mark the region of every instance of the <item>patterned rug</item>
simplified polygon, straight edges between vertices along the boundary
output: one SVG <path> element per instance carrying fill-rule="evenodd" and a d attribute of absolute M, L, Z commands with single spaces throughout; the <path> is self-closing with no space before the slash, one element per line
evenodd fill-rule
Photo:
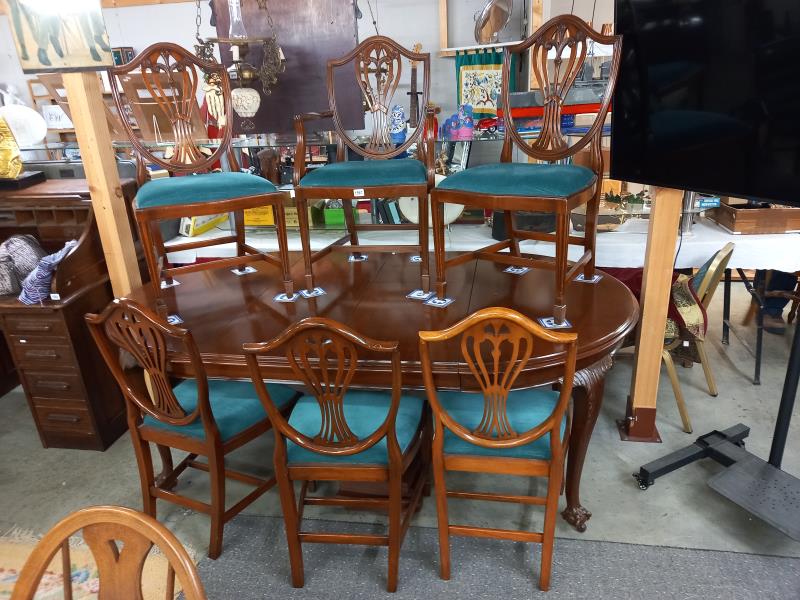
<path fill-rule="evenodd" d="M 12 531 L 0 538 L 0 600 L 5 600 L 9 598 L 25 561 L 32 552 L 37 542 L 36 536 L 26 532 Z M 79 538 L 72 538 L 70 544 L 71 571 L 73 600 L 85 600 L 98 598 L 99 582 L 94 558 L 89 548 Z M 154 549 L 148 557 L 144 567 L 142 592 L 145 600 L 156 599 L 163 600 L 166 592 L 166 577 L 168 564 L 166 558 Z M 43 576 L 35 600 L 54 600 L 63 598 L 63 584 L 60 552 L 56 554 L 51 564 Z M 180 586 L 176 580 L 176 589 Z"/>

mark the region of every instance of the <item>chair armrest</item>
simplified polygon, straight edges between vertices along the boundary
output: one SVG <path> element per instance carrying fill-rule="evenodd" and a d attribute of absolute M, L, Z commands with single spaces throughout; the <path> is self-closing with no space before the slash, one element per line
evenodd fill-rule
<path fill-rule="evenodd" d="M 435 110 L 431 105 L 425 108 L 425 114 L 423 140 L 424 153 L 419 153 L 426 167 L 429 190 L 433 188 L 435 184 L 435 151 L 436 143 L 435 139 L 437 134 L 435 116 Z"/>
<path fill-rule="evenodd" d="M 333 111 L 329 110 L 328 111 L 305 113 L 295 115 L 294 120 L 294 125 L 297 138 L 297 142 L 295 150 L 293 172 L 293 184 L 298 187 L 300 181 L 305 174 L 306 169 L 305 164 L 306 136 L 305 123 L 309 121 L 333 117 Z M 298 156 L 303 157 L 298 162 Z"/>

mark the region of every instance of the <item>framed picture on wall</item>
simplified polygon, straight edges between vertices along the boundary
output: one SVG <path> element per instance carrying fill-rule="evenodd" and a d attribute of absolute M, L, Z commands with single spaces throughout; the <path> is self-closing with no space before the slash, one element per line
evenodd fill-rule
<path fill-rule="evenodd" d="M 57 2 L 38 0 L 0 0 L 5 13 L 9 15 L 11 27 L 20 62 L 24 73 L 59 72 L 99 70 L 112 66 L 112 54 L 105 25 L 103 19 L 100 0 L 73 0 Z"/>
<path fill-rule="evenodd" d="M 113 47 L 112 50 L 112 54 L 114 65 L 118 66 L 126 64 L 132 61 L 135 55 L 134 49 L 131 47 Z"/>

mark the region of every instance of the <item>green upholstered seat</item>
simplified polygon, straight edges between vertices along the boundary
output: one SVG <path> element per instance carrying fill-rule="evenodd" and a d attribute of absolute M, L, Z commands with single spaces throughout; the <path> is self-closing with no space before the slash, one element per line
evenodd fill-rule
<path fill-rule="evenodd" d="M 460 191 L 497 196 L 554 197 L 566 198 L 587 188 L 595 181 L 596 176 L 590 169 L 577 165 L 518 163 L 498 163 L 476 166 L 450 175 L 439 184 L 438 189 Z"/>
<path fill-rule="evenodd" d="M 531 429 L 547 419 L 554 409 L 558 401 L 558 393 L 548 389 L 535 388 L 510 392 L 507 401 L 507 413 L 510 425 L 516 433 L 520 434 Z M 448 454 L 473 455 L 509 458 L 521 458 L 546 460 L 550 458 L 550 442 L 549 433 L 528 444 L 506 449 L 487 448 L 473 444 L 460 437 L 445 427 L 444 452 Z M 454 420 L 471 431 L 477 428 L 484 414 L 484 395 L 479 393 L 471 393 L 439 391 L 438 396 L 441 405 Z M 566 414 L 560 429 L 563 438 L 566 426 Z"/>
<path fill-rule="evenodd" d="M 231 380 L 208 380 L 210 407 L 223 442 L 227 441 L 246 429 L 267 418 L 267 414 L 258 397 L 252 382 Z M 178 426 L 164 423 L 148 415 L 143 420 L 145 426 L 162 429 L 200 439 L 205 439 L 205 431 L 200 416 L 188 425 Z M 185 380 L 173 389 L 176 399 L 187 413 L 194 411 L 197 405 L 197 380 Z M 267 388 L 271 398 L 278 407 L 283 407 L 298 393 L 291 388 L 282 384 L 268 383 Z"/>
<path fill-rule="evenodd" d="M 373 433 L 385 420 L 391 404 L 391 394 L 387 392 L 365 391 L 349 391 L 344 397 L 344 413 L 347 423 L 354 435 L 362 439 Z M 287 455 L 289 464 L 306 463 L 378 464 L 388 465 L 388 449 L 385 435 L 379 442 L 363 452 L 352 455 L 339 457 L 320 454 L 306 449 L 287 440 Z M 396 434 L 401 453 L 406 451 L 419 427 L 424 403 L 423 399 L 412 396 L 401 396 L 396 419 Z M 292 410 L 289 422 L 296 430 L 311 438 L 319 434 L 321 423 L 321 411 L 316 398 L 312 396 L 302 396 Z"/>
<path fill-rule="evenodd" d="M 272 183 L 261 177 L 243 172 L 223 172 L 154 179 L 144 184 L 139 190 L 136 196 L 136 206 L 140 209 L 225 200 L 250 196 L 274 193 L 278 190 Z"/>
<path fill-rule="evenodd" d="M 373 160 L 337 162 L 309 171 L 300 181 L 300 185 L 306 187 L 333 187 L 360 188 L 374 186 L 410 184 L 425 184 L 427 180 L 427 171 L 422 162 L 412 159 L 391 159 L 387 160 Z"/>

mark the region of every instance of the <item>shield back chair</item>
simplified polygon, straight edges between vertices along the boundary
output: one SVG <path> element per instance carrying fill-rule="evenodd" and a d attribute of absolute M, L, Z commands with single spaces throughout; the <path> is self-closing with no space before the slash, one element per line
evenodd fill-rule
<path fill-rule="evenodd" d="M 480 310 L 445 330 L 419 332 L 422 368 L 428 399 L 433 411 L 434 430 L 432 456 L 439 534 L 441 579 L 450 579 L 450 535 L 494 538 L 542 543 L 539 588 L 546 592 L 550 584 L 554 534 L 559 495 L 562 489 L 564 462 L 571 422 L 571 396 L 576 356 L 576 334 L 549 331 L 514 310 L 494 307 Z M 545 506 L 543 532 L 522 531 L 449 524 L 448 498 L 508 502 Z M 449 471 L 488 473 L 548 478 L 546 497 L 447 490 L 445 473 Z M 433 377 L 429 346 L 438 343 L 448 343 L 458 336 L 462 357 L 480 387 L 481 393 L 437 391 Z M 538 388 L 512 391 L 515 380 L 533 353 L 536 344 L 551 344 L 565 356 L 560 391 Z"/>
<path fill-rule="evenodd" d="M 719 394 L 703 340 L 693 338 L 685 340 L 678 336 L 674 339 L 667 339 L 662 353 L 662 357 L 670 380 L 685 432 L 692 433 L 693 429 L 678 377 L 672 352 L 683 345 L 688 343 L 688 353 L 696 357 L 701 364 L 708 387 L 710 396 L 715 397 Z M 706 311 L 731 258 L 735 245 L 729 242 L 716 253 L 697 271 L 690 283 L 695 293 Z"/>
<path fill-rule="evenodd" d="M 524 139 L 510 111 L 504 113 L 505 135 L 500 162 L 473 167 L 449 176 L 431 192 L 432 214 L 437 281 L 436 290 L 438 298 L 446 297 L 446 268 L 478 258 L 519 267 L 547 268 L 555 271 L 553 315 L 557 323 L 563 323 L 566 315 L 565 287 L 579 272 L 586 281 L 594 281 L 596 225 L 603 175 L 601 136 L 617 77 L 620 62 L 621 36 L 601 36 L 579 18 L 572 15 L 561 15 L 550 20 L 524 41 L 505 49 L 502 90 L 502 106 L 510 106 L 511 57 L 531 51 L 531 88 L 539 93 L 543 109 L 541 132 L 534 140 Z M 592 43 L 611 45 L 613 49 L 609 80 L 596 117 L 586 133 L 574 144 L 569 147 L 560 127 L 564 102 L 577 76 L 582 69 Z M 462 204 L 504 212 L 507 239 L 474 251 L 445 259 L 445 239 L 442 213 L 444 203 Z M 514 227 L 514 211 L 538 211 L 556 213 L 556 233 L 520 231 Z M 555 259 L 520 254 L 519 240 L 537 240 L 555 243 Z M 587 203 L 585 237 L 570 236 L 570 211 Z M 566 161 L 587 146 L 590 152 L 590 168 L 571 164 L 549 164 Z M 569 244 L 584 246 L 584 254 L 570 267 L 567 258 Z M 515 148 L 528 158 L 547 163 L 512 162 Z"/>
<path fill-rule="evenodd" d="M 188 330 L 170 325 L 150 311 L 127 299 L 113 300 L 101 315 L 86 315 L 90 331 L 126 400 L 128 424 L 138 466 L 145 513 L 156 517 L 156 500 L 162 499 L 211 516 L 211 532 L 208 556 L 214 560 L 221 552 L 224 524 L 272 487 L 276 478 L 265 479 L 225 468 L 225 455 L 267 432 L 272 426 L 249 381 L 209 380 L 206 376 L 200 353 Z M 188 467 L 208 472 L 211 480 L 211 503 L 206 503 L 172 491 L 178 478 Z M 183 381 L 173 388 L 171 384 L 169 351 L 179 353 L 188 364 L 194 377 Z M 233 479 L 256 488 L 226 511 L 225 505 L 225 478 Z M 281 410 L 288 410 L 297 395 L 291 388 L 278 384 L 269 384 L 270 393 Z M 156 444 L 165 465 L 158 479 L 154 475 L 150 444 Z M 189 454 L 176 467 L 172 465 L 171 447 Z M 120 357 L 129 355 L 135 359 L 136 366 L 127 368 Z M 207 461 L 197 461 L 198 456 L 205 456 Z"/>
<path fill-rule="evenodd" d="M 274 462 L 285 522 L 293 587 L 304 586 L 302 543 L 338 543 L 388 546 L 389 558 L 387 588 L 392 593 L 397 586 L 400 547 L 413 515 L 420 503 L 427 478 L 427 457 L 430 421 L 423 398 L 401 394 L 401 365 L 398 343 L 370 339 L 337 322 L 319 317 L 309 317 L 295 324 L 271 342 L 244 344 L 244 351 L 254 384 L 276 431 Z M 305 505 L 328 505 L 388 511 L 388 535 L 306 532 L 299 529 Z M 288 419 L 282 414 L 274 396 L 259 376 L 258 357 L 274 354 L 277 349 L 284 354 L 296 379 L 303 382 L 309 393 L 298 400 Z M 326 497 L 308 495 L 309 481 L 388 482 L 388 498 Z M 385 362 L 391 371 L 392 391 L 351 390 L 350 385 L 361 359 L 366 356 Z M 295 496 L 294 481 L 303 481 L 298 500 Z M 408 494 L 402 497 L 405 474 Z"/>
<path fill-rule="evenodd" d="M 291 298 L 295 293 L 290 275 L 283 202 L 285 195 L 266 179 L 240 171 L 236 158 L 231 148 L 231 91 L 228 76 L 223 65 L 203 61 L 179 46 L 169 43 L 159 43 L 149 47 L 127 64 L 109 69 L 112 91 L 120 115 L 136 115 L 136 126 L 126 117 L 122 121 L 137 161 L 137 176 L 140 188 L 134 201 L 134 209 L 155 298 L 161 298 L 161 289 L 176 284 L 173 275 L 214 268 L 235 267 L 241 274 L 249 262 L 265 261 L 281 268 L 284 291 Z M 231 213 L 235 216 L 231 235 L 170 245 L 171 253 L 234 242 L 237 256 L 175 267 L 167 262 L 159 221 L 187 217 Z M 244 209 L 270 205 L 274 211 L 278 242 L 278 256 L 267 254 L 245 243 Z M 201 90 L 205 92 L 210 115 L 222 132 L 213 152 L 203 147 L 198 141 L 208 137 L 196 98 Z M 172 176 L 148 181 L 147 163 L 165 169 Z M 223 157 L 227 158 L 231 172 L 211 173 Z M 148 132 L 158 139 L 146 139 Z"/>
<path fill-rule="evenodd" d="M 63 599 L 73 599 L 71 558 L 69 538 L 79 533 L 93 555 L 97 567 L 99 584 L 98 596 L 102 598 L 127 598 L 131 600 L 142 600 L 145 564 L 154 546 L 168 562 L 165 590 L 165 600 L 172 600 L 175 596 L 175 582 L 176 576 L 185 600 L 205 600 L 207 596 L 192 558 L 175 535 L 164 526 L 151 517 L 129 508 L 118 506 L 94 506 L 76 511 L 60 521 L 39 541 L 23 567 L 11 595 L 11 600 L 34 600 L 41 581 L 56 555 L 60 550 L 63 581 Z"/>
<path fill-rule="evenodd" d="M 433 110 L 427 109 L 430 84 L 430 54 L 409 51 L 388 37 L 374 36 L 366 39 L 344 57 L 327 61 L 328 110 L 320 113 L 308 113 L 295 116 L 297 140 L 294 165 L 294 182 L 305 270 L 306 290 L 314 290 L 313 263 L 335 250 L 349 251 L 356 260 L 368 249 L 378 252 L 418 252 L 421 259 L 421 288 L 427 292 L 430 287 L 428 237 L 428 194 L 434 183 L 434 138 L 435 132 Z M 399 145 L 393 142 L 390 133 L 392 107 L 401 100 L 395 97 L 403 72 L 405 60 L 417 62 L 423 66 L 422 97 L 416 106 L 420 125 Z M 384 225 L 356 223 L 352 208 L 354 199 L 371 199 L 401 196 L 418 198 L 420 213 L 419 224 Z M 347 234 L 322 250 L 312 253 L 307 209 L 309 202 L 321 199 L 339 199 L 343 202 Z M 362 94 L 366 110 L 371 118 L 372 131 L 365 146 L 350 137 L 344 127 L 337 103 L 335 87 L 343 82 L 350 83 L 353 77 Z M 331 117 L 337 138 L 337 162 L 313 170 L 305 171 L 306 122 Z M 358 231 L 386 229 L 418 229 L 419 241 L 414 245 L 359 245 Z M 398 157 L 406 152 L 417 143 L 417 159 Z M 363 160 L 344 161 L 347 151 L 360 156 Z"/>

